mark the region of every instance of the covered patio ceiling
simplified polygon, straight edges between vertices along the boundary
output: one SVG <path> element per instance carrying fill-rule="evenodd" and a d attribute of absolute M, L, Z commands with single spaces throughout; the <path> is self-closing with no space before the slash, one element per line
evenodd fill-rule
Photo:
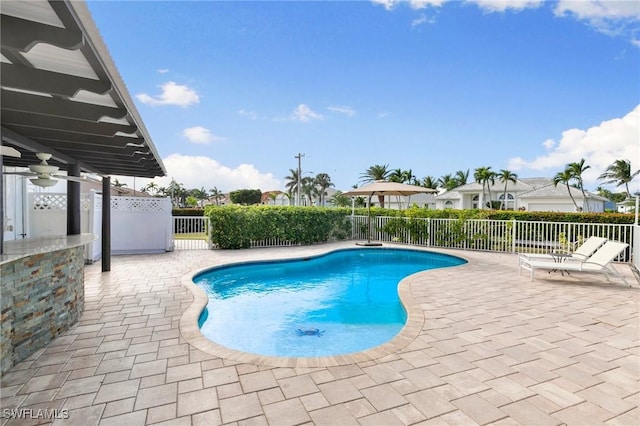
<path fill-rule="evenodd" d="M 54 155 L 49 163 L 67 171 L 73 165 L 81 171 L 100 174 L 145 177 L 165 176 L 166 170 L 117 69 L 91 17 L 85 1 L 43 1 L 3 0 L 0 6 L 1 45 L 0 66 L 0 92 L 2 145 L 12 147 L 21 152 L 22 158 L 3 156 L 2 163 L 6 166 L 27 166 L 38 162 L 35 152 L 46 152 Z"/>

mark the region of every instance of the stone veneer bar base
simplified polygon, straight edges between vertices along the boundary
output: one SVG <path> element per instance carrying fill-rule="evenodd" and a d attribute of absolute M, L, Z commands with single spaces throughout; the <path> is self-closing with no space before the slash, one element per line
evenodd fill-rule
<path fill-rule="evenodd" d="M 84 307 L 84 250 L 82 246 L 78 246 L 44 253 L 35 254 L 0 264 L 0 358 L 1 362 L 0 375 L 16 364 L 43 347 L 78 321 Z"/>

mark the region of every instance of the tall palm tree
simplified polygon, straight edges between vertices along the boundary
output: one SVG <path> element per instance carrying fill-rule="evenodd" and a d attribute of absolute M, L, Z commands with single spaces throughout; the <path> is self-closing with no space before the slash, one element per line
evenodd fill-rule
<path fill-rule="evenodd" d="M 629 160 L 619 159 L 607 167 L 606 171 L 599 176 L 599 179 L 608 179 L 602 183 L 609 184 L 616 183 L 616 186 L 620 186 L 625 185 L 626 194 L 628 198 L 632 198 L 629 188 L 629 184 L 640 172 L 640 170 L 636 170 L 635 172 L 631 173 L 631 164 Z"/>
<path fill-rule="evenodd" d="M 438 186 L 448 191 L 452 190 L 458 186 L 458 183 L 456 179 L 450 174 L 446 174 L 439 178 L 437 181 Z"/>
<path fill-rule="evenodd" d="M 377 165 L 370 166 L 365 172 L 360 175 L 361 182 L 366 183 L 374 182 L 380 180 L 387 180 L 390 173 L 388 165 L 383 165 L 375 164 Z M 380 195 L 379 194 L 378 198 L 381 208 L 384 208 L 384 196 Z"/>
<path fill-rule="evenodd" d="M 402 169 L 399 168 L 391 170 L 388 174 L 386 180 L 388 180 L 392 182 L 402 183 L 404 178 Z"/>
<path fill-rule="evenodd" d="M 299 190 L 302 192 L 302 188 L 298 188 L 299 174 L 297 169 L 290 169 L 290 175 L 285 177 L 287 181 L 285 184 L 285 188 L 287 188 L 289 194 L 291 197 L 294 193 L 297 194 Z"/>
<path fill-rule="evenodd" d="M 317 186 L 319 197 L 320 195 L 319 204 L 324 207 L 324 198 L 327 194 L 326 190 L 330 187 L 336 186 L 331 182 L 330 176 L 326 173 L 319 173 L 315 178 L 315 185 Z"/>
<path fill-rule="evenodd" d="M 203 186 L 201 189 L 192 189 L 188 191 L 188 195 L 193 197 L 197 200 L 197 204 L 201 204 L 202 201 L 208 198 L 208 193 Z"/>
<path fill-rule="evenodd" d="M 570 170 L 574 178 L 577 182 L 578 186 L 582 193 L 583 197 L 583 209 L 587 212 L 589 211 L 587 197 L 584 188 L 584 184 L 582 174 L 591 167 L 587 165 L 585 167 L 585 159 L 583 158 L 578 162 L 572 162 L 567 165 L 568 169 Z"/>
<path fill-rule="evenodd" d="M 504 187 L 503 200 L 501 208 L 504 210 L 506 208 L 507 196 L 507 190 L 508 182 L 516 183 L 518 176 L 517 174 L 505 169 L 501 169 L 499 173 L 498 172 L 498 177 L 500 181 L 504 183 Z"/>
<path fill-rule="evenodd" d="M 427 176 L 422 179 L 422 186 L 426 188 L 435 189 L 437 189 L 438 185 L 437 180 L 432 176 Z"/>
<path fill-rule="evenodd" d="M 419 185 L 419 183 L 416 177 L 413 173 L 412 169 L 407 169 L 409 170 L 404 170 L 402 173 L 402 183 L 404 183 L 414 185 Z"/>
<path fill-rule="evenodd" d="M 217 206 L 218 204 L 219 206 L 219 202 L 224 196 L 224 194 L 218 190 L 216 186 L 213 187 L 213 188 L 209 190 L 209 192 L 211 196 L 214 200 Z"/>
<path fill-rule="evenodd" d="M 314 183 L 314 179 L 310 177 L 305 177 L 301 179 L 301 184 L 302 188 L 301 190 L 302 194 L 306 195 L 309 201 L 309 205 L 312 205 L 313 201 L 313 195 L 317 195 L 316 188 Z"/>
<path fill-rule="evenodd" d="M 566 167 L 565 170 L 556 174 L 553 179 L 554 187 L 561 183 L 565 184 L 569 195 L 577 211 L 579 208 L 576 202 L 571 193 L 570 184 L 571 180 L 573 179 L 573 175 L 571 171 Z"/>
<path fill-rule="evenodd" d="M 121 182 L 116 178 L 111 185 L 111 186 L 115 188 L 120 188 L 125 187 L 128 185 L 125 183 Z"/>
<path fill-rule="evenodd" d="M 143 188 L 142 187 L 142 191 L 148 192 L 153 196 L 154 196 L 158 193 L 158 189 L 159 189 L 158 185 L 152 181 Z"/>
<path fill-rule="evenodd" d="M 467 169 L 467 171 L 458 170 L 455 174 L 455 179 L 457 182 L 458 186 L 466 185 L 468 181 L 469 173 L 469 169 Z"/>
<path fill-rule="evenodd" d="M 186 197 L 185 191 L 182 184 L 179 183 L 172 179 L 172 180 L 167 189 L 170 195 L 172 202 L 174 206 L 180 206 L 180 201 L 182 200 L 183 196 Z"/>
<path fill-rule="evenodd" d="M 483 199 L 484 201 L 485 187 L 486 187 L 488 191 L 488 195 L 489 199 L 488 203 L 491 209 L 492 206 L 491 186 L 495 184 L 495 178 L 497 177 L 497 173 L 491 169 L 491 165 L 487 167 L 480 167 L 474 170 L 474 178 L 477 183 L 481 183 L 483 188 Z M 481 207 L 484 208 L 484 206 Z"/>

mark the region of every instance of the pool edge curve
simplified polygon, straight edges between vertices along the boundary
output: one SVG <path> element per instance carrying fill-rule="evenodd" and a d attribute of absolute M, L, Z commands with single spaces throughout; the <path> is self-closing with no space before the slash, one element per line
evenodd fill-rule
<path fill-rule="evenodd" d="M 193 295 L 193 301 L 181 316 L 179 326 L 180 334 L 188 344 L 210 355 L 238 362 L 277 367 L 306 368 L 325 367 L 346 365 L 375 360 L 396 353 L 415 341 L 423 327 L 425 318 L 423 310 L 411 293 L 411 284 L 414 278 L 431 271 L 421 271 L 403 278 L 398 285 L 398 296 L 407 316 L 406 323 L 398 333 L 390 340 L 377 346 L 358 352 L 318 357 L 283 357 L 262 355 L 240 351 L 226 347 L 214 342 L 203 335 L 198 325 L 199 318 L 208 303 L 208 298 L 204 291 L 193 282 L 194 277 L 213 268 L 234 264 L 250 263 L 254 261 L 241 261 L 206 267 L 191 271 L 181 277 L 181 283 Z M 449 255 L 451 254 L 429 248 L 418 247 L 395 244 L 385 245 L 380 248 L 398 248 L 408 250 L 426 251 Z M 344 247 L 326 247 L 311 257 L 325 255 L 337 251 L 344 250 Z M 294 260 L 308 258 L 308 254 L 286 258 L 286 260 Z M 468 259 L 458 255 L 452 255 L 466 261 L 466 263 L 451 267 L 462 267 L 469 264 Z"/>

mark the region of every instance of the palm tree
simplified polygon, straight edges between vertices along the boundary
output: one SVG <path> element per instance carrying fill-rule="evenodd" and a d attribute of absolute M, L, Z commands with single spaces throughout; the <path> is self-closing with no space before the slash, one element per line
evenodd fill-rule
<path fill-rule="evenodd" d="M 448 191 L 452 190 L 458 186 L 457 180 L 450 174 L 446 174 L 441 177 L 437 180 L 437 185 L 438 183 L 439 187 L 443 188 Z"/>
<path fill-rule="evenodd" d="M 393 170 L 392 170 L 388 173 L 387 178 L 390 182 L 394 182 L 401 183 L 403 182 L 403 173 L 402 169 L 398 168 Z"/>
<path fill-rule="evenodd" d="M 305 177 L 301 179 L 301 193 L 307 196 L 307 198 L 309 201 L 309 205 L 312 205 L 313 201 L 313 195 L 317 194 L 315 185 L 314 184 L 314 179 L 310 177 Z"/>
<path fill-rule="evenodd" d="M 188 195 L 192 196 L 197 199 L 197 204 L 201 204 L 202 201 L 208 198 L 208 193 L 203 186 L 201 189 L 192 189 L 188 191 Z"/>
<path fill-rule="evenodd" d="M 556 186 L 560 183 L 564 183 L 566 186 L 569 195 L 574 204 L 576 211 L 580 209 L 579 208 L 576 202 L 571 193 L 570 186 L 569 184 L 573 178 L 572 171 L 565 167 L 565 170 L 556 174 L 553 179 L 554 186 Z"/>
<path fill-rule="evenodd" d="M 120 188 L 125 187 L 128 185 L 125 183 L 121 183 L 117 178 L 113 180 L 112 186 L 115 188 Z"/>
<path fill-rule="evenodd" d="M 351 198 L 347 196 L 341 191 L 336 191 L 330 199 L 329 201 L 333 206 L 338 207 L 349 207 L 351 204 Z"/>
<path fill-rule="evenodd" d="M 322 207 L 324 204 L 324 198 L 327 194 L 326 190 L 330 187 L 336 186 L 331 182 L 330 176 L 326 173 L 319 173 L 315 178 L 315 185 L 317 186 L 319 197 L 320 195 L 319 203 Z"/>
<path fill-rule="evenodd" d="M 585 166 L 585 159 L 583 158 L 578 162 L 574 162 L 567 165 L 568 169 L 572 172 L 573 177 L 577 182 L 578 186 L 582 193 L 583 197 L 583 209 L 588 212 L 589 211 L 586 193 L 585 193 L 583 180 L 582 176 L 583 172 L 590 168 L 590 166 Z"/>
<path fill-rule="evenodd" d="M 387 180 L 390 173 L 388 169 L 388 165 L 383 165 L 375 164 L 377 165 L 370 166 L 365 172 L 360 175 L 361 182 L 366 183 L 374 182 L 380 180 Z M 381 208 L 384 208 L 384 196 L 379 194 L 378 198 Z"/>
<path fill-rule="evenodd" d="M 469 169 L 467 169 L 467 171 L 458 170 L 455 174 L 455 179 L 457 183 L 457 187 L 458 186 L 466 185 L 468 180 L 469 174 Z"/>
<path fill-rule="evenodd" d="M 422 179 L 422 186 L 426 188 L 435 189 L 437 189 L 438 185 L 437 180 L 432 176 L 427 176 Z"/>
<path fill-rule="evenodd" d="M 481 183 L 483 188 L 483 198 L 484 200 L 485 188 L 487 187 L 489 199 L 488 204 L 492 209 L 492 198 L 491 194 L 490 187 L 495 184 L 495 178 L 497 177 L 497 173 L 491 170 L 490 166 L 486 167 L 480 167 L 474 170 L 474 178 L 477 183 Z M 481 207 L 484 208 L 484 206 Z"/>
<path fill-rule="evenodd" d="M 507 188 L 508 182 L 516 183 L 518 176 L 517 174 L 505 169 L 501 169 L 498 175 L 500 181 L 504 183 L 504 190 L 502 206 L 501 207 L 503 210 L 506 209 L 507 195 Z"/>
<path fill-rule="evenodd" d="M 152 181 L 140 190 L 146 192 L 148 191 L 152 196 L 154 196 L 158 193 L 159 189 L 158 185 Z"/>
<path fill-rule="evenodd" d="M 290 169 L 290 175 L 285 177 L 287 181 L 285 185 L 291 197 L 295 193 L 302 192 L 302 188 L 298 188 L 298 184 L 300 177 L 297 169 Z"/>
<path fill-rule="evenodd" d="M 170 195 L 172 202 L 174 206 L 179 206 L 183 195 L 185 191 L 182 184 L 177 183 L 173 178 L 167 189 Z"/>
<path fill-rule="evenodd" d="M 632 198 L 629 188 L 629 184 L 640 172 L 640 170 L 636 170 L 635 172 L 631 173 L 631 164 L 629 160 L 619 159 L 607 167 L 606 171 L 599 176 L 599 179 L 607 179 L 603 184 L 609 184 L 616 183 L 616 186 L 620 186 L 625 185 L 626 194 L 628 198 Z"/>
<path fill-rule="evenodd" d="M 219 200 L 223 198 L 224 198 L 224 194 L 217 189 L 217 187 L 213 186 L 215 187 L 209 190 L 209 191 L 217 206 L 218 204 L 219 206 Z"/>

